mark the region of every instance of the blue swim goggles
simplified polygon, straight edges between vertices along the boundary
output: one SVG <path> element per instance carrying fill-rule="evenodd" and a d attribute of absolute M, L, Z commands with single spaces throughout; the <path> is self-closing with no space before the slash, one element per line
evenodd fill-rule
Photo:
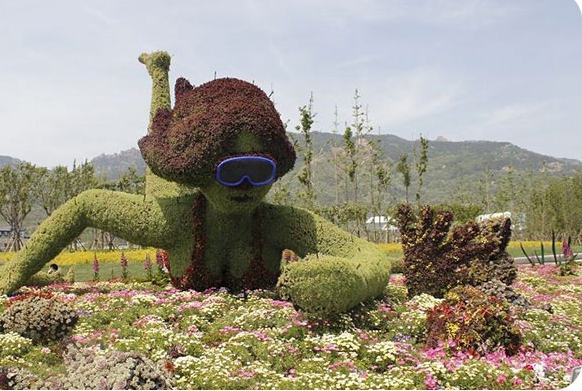
<path fill-rule="evenodd" d="M 254 186 L 263 186 L 272 183 L 276 178 L 276 163 L 271 159 L 260 156 L 239 156 L 237 157 L 227 158 L 219 163 L 216 170 L 216 178 L 218 182 L 225 186 L 234 187 L 241 185 L 246 180 Z"/>

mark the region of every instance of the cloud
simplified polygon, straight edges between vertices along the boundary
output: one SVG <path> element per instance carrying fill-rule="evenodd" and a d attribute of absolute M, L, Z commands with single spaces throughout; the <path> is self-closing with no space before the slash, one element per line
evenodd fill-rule
<path fill-rule="evenodd" d="M 409 22 L 436 25 L 452 25 L 464 28 L 479 28 L 503 21 L 518 14 L 519 8 L 510 2 L 499 0 L 441 0 L 437 1 L 415 0 L 388 0 L 384 1 L 370 0 L 353 1 L 349 0 L 329 0 L 315 2 L 320 9 L 327 9 L 330 17 L 339 16 L 341 20 L 345 20 L 345 16 L 363 21 L 374 22 Z"/>
<path fill-rule="evenodd" d="M 376 122 L 389 127 L 394 126 L 400 126 L 410 121 L 419 119 L 423 117 L 435 115 L 451 109 L 462 103 L 464 93 L 462 83 L 459 79 L 454 79 L 437 68 L 433 67 L 421 67 L 387 78 L 380 88 L 373 91 L 373 100 L 379 102 L 372 113 Z"/>
<path fill-rule="evenodd" d="M 478 116 L 479 122 L 476 127 L 485 133 L 489 131 L 502 132 L 509 130 L 516 134 L 523 132 L 528 132 L 534 125 L 538 126 L 542 123 L 550 123 L 560 118 L 559 107 L 551 101 L 535 101 L 520 103 L 494 108 L 492 110 L 486 111 Z"/>

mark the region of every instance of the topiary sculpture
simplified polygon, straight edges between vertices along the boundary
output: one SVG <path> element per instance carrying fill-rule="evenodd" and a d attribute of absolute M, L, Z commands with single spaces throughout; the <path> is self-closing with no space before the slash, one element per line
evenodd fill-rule
<path fill-rule="evenodd" d="M 421 207 L 417 218 L 409 204 L 402 204 L 397 208 L 396 217 L 402 240 L 404 259 L 403 270 L 409 295 L 413 296 L 425 293 L 441 299 L 451 288 L 462 285 L 478 286 L 488 281 L 498 280 L 510 286 L 516 277 L 517 270 L 513 260 L 506 251 L 511 235 L 511 219 L 492 219 L 481 224 L 471 222 L 453 227 L 453 214 L 446 211 L 437 213 L 428 205 Z"/>
<path fill-rule="evenodd" d="M 87 227 L 99 228 L 137 244 L 165 249 L 169 259 L 172 284 L 178 288 L 202 290 L 220 285 L 235 290 L 277 287 L 281 295 L 308 312 L 322 315 L 341 312 L 382 293 L 389 279 L 390 265 L 386 255 L 373 244 L 354 237 L 308 210 L 265 203 L 264 199 L 273 182 L 292 169 L 296 156 L 275 106 L 264 92 L 252 84 L 232 78 L 217 79 L 194 88 L 185 78 L 178 78 L 175 87 L 175 106 L 171 109 L 168 77 L 170 57 L 165 51 L 140 55 L 153 81 L 149 133 L 138 142 L 148 167 L 145 196 L 102 190 L 89 190 L 70 200 L 40 225 L 24 248 L 1 273 L 0 290 L 9 293 L 19 288 Z M 280 256 L 285 249 L 292 249 L 303 261 L 285 264 Z"/>

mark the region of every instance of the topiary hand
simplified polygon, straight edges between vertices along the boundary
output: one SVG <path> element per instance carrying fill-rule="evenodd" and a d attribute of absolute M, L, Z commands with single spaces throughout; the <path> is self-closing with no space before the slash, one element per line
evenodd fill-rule
<path fill-rule="evenodd" d="M 291 301 L 297 306 L 309 314 L 317 316 L 325 316 L 335 313 L 341 313 L 353 307 L 360 302 L 376 297 L 386 284 L 385 274 L 388 268 L 379 262 L 375 265 L 363 265 L 357 261 L 344 258 L 325 255 L 310 255 L 301 261 L 289 264 L 284 268 L 277 285 L 278 291 L 282 297 Z"/>
<path fill-rule="evenodd" d="M 453 224 L 453 215 L 449 212 L 441 212 L 437 213 L 428 206 L 422 206 L 417 219 L 409 205 L 402 204 L 398 207 L 396 216 L 401 234 L 404 257 L 404 274 L 406 278 L 409 295 L 413 296 L 423 293 L 442 298 L 446 292 L 458 285 L 478 285 L 486 281 L 496 278 L 508 284 L 515 278 L 515 267 L 512 260 L 505 251 L 511 235 L 511 219 L 493 220 L 481 225 L 471 222 L 451 228 Z"/>

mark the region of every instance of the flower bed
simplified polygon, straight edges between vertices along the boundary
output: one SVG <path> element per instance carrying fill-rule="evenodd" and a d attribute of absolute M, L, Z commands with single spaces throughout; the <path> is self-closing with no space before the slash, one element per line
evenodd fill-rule
<path fill-rule="evenodd" d="M 523 345 L 516 354 L 509 356 L 502 350 L 479 356 L 453 350 L 448 346 L 426 347 L 426 312 L 442 301 L 425 294 L 408 301 L 401 275 L 393 275 L 385 298 L 360 307 L 333 320 L 307 319 L 289 303 L 277 300 L 271 292 L 259 291 L 234 296 L 223 290 L 200 292 L 155 287 L 150 284 L 96 283 L 80 283 L 42 288 L 76 309 L 79 318 L 73 331 L 65 340 L 37 344 L 14 333 L 0 334 L 0 376 L 17 367 L 24 368 L 39 379 L 63 376 L 70 371 L 63 358 L 73 346 L 90 361 L 112 351 L 135 352 L 153 361 L 177 389 L 426 389 L 449 388 L 472 389 L 558 389 L 568 386 L 572 368 L 582 365 L 582 316 L 579 305 L 582 300 L 582 276 L 560 277 L 554 265 L 535 267 L 521 266 L 514 288 L 532 303 L 532 307 L 518 312 L 516 324 L 523 335 Z M 7 309 L 11 299 L 4 296 L 0 300 L 0 313 Z"/>

